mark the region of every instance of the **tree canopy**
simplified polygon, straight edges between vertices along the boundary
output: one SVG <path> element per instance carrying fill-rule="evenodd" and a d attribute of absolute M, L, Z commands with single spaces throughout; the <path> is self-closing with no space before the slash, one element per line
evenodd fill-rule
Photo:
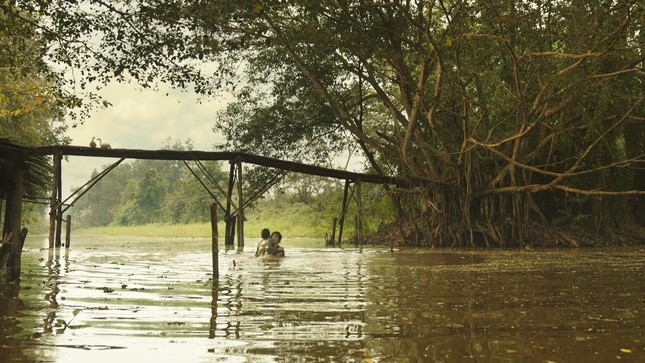
<path fill-rule="evenodd" d="M 72 68 L 80 88 L 130 76 L 146 87 L 159 80 L 209 95 L 225 88 L 237 92 L 238 100 L 219 116 L 215 128 L 230 136 L 228 147 L 248 149 L 279 156 L 320 161 L 348 143 L 359 146 L 374 172 L 405 177 L 410 186 L 390 191 L 396 206 L 412 217 L 416 232 L 430 245 L 523 244 L 535 228 L 559 221 L 566 224 L 570 214 L 588 216 L 590 226 L 599 232 L 616 222 L 605 217 L 612 209 L 629 215 L 627 199 L 635 205 L 636 213 L 645 211 L 643 65 L 643 4 L 637 1 L 593 0 L 560 1 L 526 0 L 487 2 L 463 0 L 402 1 L 340 0 L 252 1 L 103 1 L 53 2 L 33 0 L 12 5 L 4 0 L 2 9 L 16 20 L 32 24 L 46 43 L 49 59 Z"/>

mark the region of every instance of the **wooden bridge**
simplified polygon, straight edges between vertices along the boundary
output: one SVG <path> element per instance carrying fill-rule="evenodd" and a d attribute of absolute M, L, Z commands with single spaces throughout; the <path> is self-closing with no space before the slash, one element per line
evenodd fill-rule
<path fill-rule="evenodd" d="M 52 156 L 53 162 L 51 193 L 49 199 L 50 215 L 49 248 L 55 248 L 63 246 L 61 238 L 64 213 L 80 198 L 113 169 L 126 159 L 138 159 L 183 161 L 186 166 L 212 197 L 211 216 L 213 227 L 213 273 L 217 275 L 217 207 L 223 211 L 225 218 L 225 245 L 233 246 L 236 233 L 238 249 L 244 247 L 244 208 L 258 198 L 271 187 L 276 180 L 278 174 L 246 199 L 242 191 L 243 170 L 244 163 L 273 168 L 283 174 L 287 172 L 294 172 L 345 180 L 344 194 L 339 224 L 338 243 L 341 242 L 350 186 L 354 186 L 353 190 L 357 204 L 358 238 L 362 239 L 360 183 L 364 182 L 391 185 L 400 185 L 401 181 L 396 178 L 374 174 L 364 174 L 288 161 L 240 152 L 228 152 L 157 150 L 123 149 L 110 149 L 63 145 L 29 148 L 10 144 L 20 150 L 6 158 L 17 160 L 23 158 L 22 154 L 36 155 L 42 157 Z M 62 159 L 65 156 L 106 157 L 120 159 L 87 182 L 66 199 L 62 200 Z M 8 201 L 11 195 L 12 206 L 10 211 L 8 202 L 3 231 L 3 236 L 20 226 L 20 216 L 16 206 L 22 204 L 22 193 L 17 184 L 22 184 L 22 177 L 15 177 L 11 183 L 0 184 L 0 187 L 14 192 L 0 193 L 0 197 L 6 194 Z M 206 169 L 200 161 L 228 161 L 230 165 L 228 184 L 226 188 L 219 186 L 214 177 Z M 22 164 L 11 168 L 5 167 L 1 173 L 17 175 L 29 166 Z M 71 222 L 71 218 L 68 214 L 65 222 L 67 229 L 65 246 L 69 247 Z M 193 161 L 208 181 L 203 181 L 187 162 Z M 20 270 L 19 256 L 14 264 L 17 268 L 12 268 L 14 278 L 19 278 Z M 209 181 L 217 190 L 219 197 L 206 185 Z M 334 221 L 331 241 L 335 241 L 336 221 Z M 12 229 L 8 229 L 7 220 L 12 221 Z M 237 197 L 235 201 L 232 194 L 237 188 Z M 7 143 L 2 143 L 0 147 L 3 151 Z M 219 202 L 226 199 L 225 205 Z"/>

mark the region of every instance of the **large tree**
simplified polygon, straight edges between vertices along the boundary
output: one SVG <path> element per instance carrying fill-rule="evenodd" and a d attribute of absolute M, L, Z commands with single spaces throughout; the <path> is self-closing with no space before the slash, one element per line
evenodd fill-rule
<path fill-rule="evenodd" d="M 208 95 L 231 84 L 241 87 L 240 99 L 219 120 L 218 127 L 234 136 L 231 145 L 285 156 L 302 157 L 304 148 L 320 151 L 312 155 L 319 160 L 347 137 L 360 147 L 374 172 L 401 176 L 406 182 L 392 191 L 394 199 L 414 217 L 417 232 L 431 245 L 520 244 L 530 238 L 531 225 L 542 226 L 568 217 L 562 211 L 588 217 L 590 226 L 601 232 L 608 225 L 607 212 L 627 204 L 624 198 L 632 198 L 642 211 L 644 148 L 643 135 L 643 4 L 637 1 L 587 0 L 566 1 L 512 0 L 507 2 L 454 0 L 410 1 L 325 0 L 321 1 L 178 1 L 112 1 L 46 2 L 34 0 L 3 8 L 21 20 L 36 23 L 44 37 L 53 41 L 48 54 L 55 60 L 73 67 L 82 83 L 131 77 L 148 86 L 158 79 Z M 265 135 L 280 142 L 268 149 Z"/>
<path fill-rule="evenodd" d="M 0 11 L 0 138 L 5 138 L 23 145 L 36 146 L 66 142 L 64 135 L 66 126 L 62 119 L 67 106 L 72 106 L 72 96 L 63 93 L 59 77 L 45 60 L 42 39 L 38 36 L 35 25 L 16 18 L 4 10 L 4 2 L 1 2 Z"/>

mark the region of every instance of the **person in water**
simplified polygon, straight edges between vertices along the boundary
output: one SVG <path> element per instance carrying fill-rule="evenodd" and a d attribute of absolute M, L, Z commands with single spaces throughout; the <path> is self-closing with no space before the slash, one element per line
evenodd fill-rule
<path fill-rule="evenodd" d="M 264 228 L 261 232 L 261 240 L 258 244 L 256 250 L 255 257 L 263 256 L 267 253 L 267 249 L 269 245 L 273 245 L 271 238 L 270 230 L 266 228 Z"/>
<path fill-rule="evenodd" d="M 271 235 L 271 242 L 270 246 L 268 246 L 266 250 L 267 254 L 269 254 L 278 257 L 284 257 L 285 255 L 284 249 L 283 247 L 279 245 L 281 241 L 282 237 L 281 233 L 277 231 L 274 231 Z"/>

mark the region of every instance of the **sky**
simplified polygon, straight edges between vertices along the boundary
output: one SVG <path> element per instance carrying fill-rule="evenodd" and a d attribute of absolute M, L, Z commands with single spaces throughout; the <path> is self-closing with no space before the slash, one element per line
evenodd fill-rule
<path fill-rule="evenodd" d="M 174 90 L 168 86 L 160 85 L 158 90 L 142 89 L 134 84 L 113 82 L 98 93 L 113 106 L 94 110 L 82 124 L 74 128 L 70 127 L 66 133 L 72 140 L 70 145 L 81 146 L 88 146 L 93 137 L 100 138 L 102 142 L 108 143 L 114 148 L 141 149 L 153 150 L 162 148 L 170 136 L 173 142 L 191 140 L 194 150 L 207 151 L 214 151 L 214 145 L 225 143 L 224 135 L 214 133 L 212 130 L 217 112 L 224 109 L 234 98 L 230 93 L 224 93 L 210 99 L 202 98 L 200 103 L 199 97 L 191 91 Z M 105 166 L 116 162 L 119 158 L 104 158 L 73 156 L 68 156 L 62 165 L 63 200 L 77 188 L 89 181 L 93 170 L 102 171 Z M 354 171 L 361 171 L 363 163 L 363 159 L 355 155 L 351 159 L 348 169 Z M 347 162 L 347 155 L 341 155 L 333 161 L 334 167 L 344 169 Z"/>
<path fill-rule="evenodd" d="M 161 149 L 169 136 L 173 142 L 191 139 L 195 150 L 212 151 L 214 144 L 220 144 L 225 141 L 222 135 L 215 134 L 212 130 L 217 112 L 225 108 L 232 99 L 231 94 L 223 94 L 213 99 L 202 99 L 200 103 L 197 95 L 189 91 L 174 90 L 161 84 L 158 90 L 143 89 L 133 84 L 115 82 L 109 85 L 99 93 L 104 99 L 110 102 L 113 106 L 94 110 L 84 123 L 68 130 L 67 135 L 72 139 L 71 145 L 88 146 L 93 136 L 99 138 L 102 142 L 108 143 L 114 148 L 145 149 Z M 79 187 L 89 180 L 93 170 L 103 170 L 102 166 L 116 162 L 117 158 L 100 158 L 69 156 L 62 166 L 63 198 L 66 198 L 72 188 Z"/>

